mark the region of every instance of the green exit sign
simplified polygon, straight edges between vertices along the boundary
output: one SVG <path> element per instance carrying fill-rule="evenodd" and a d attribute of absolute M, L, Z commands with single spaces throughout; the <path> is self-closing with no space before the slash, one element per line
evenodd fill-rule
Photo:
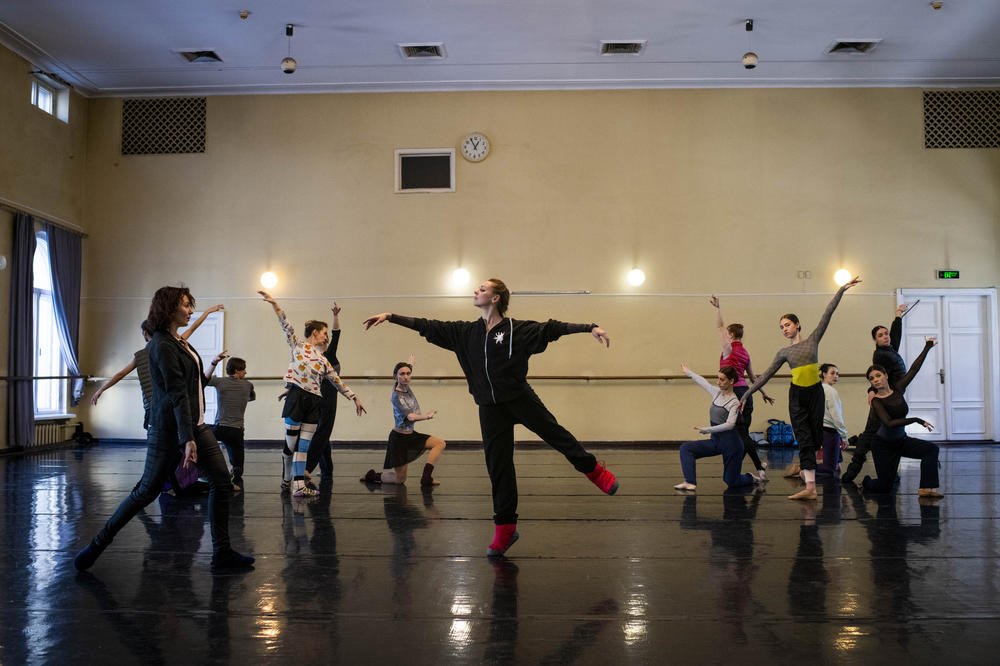
<path fill-rule="evenodd" d="M 937 275 L 938 279 L 959 279 L 961 273 L 957 270 L 938 270 Z"/>

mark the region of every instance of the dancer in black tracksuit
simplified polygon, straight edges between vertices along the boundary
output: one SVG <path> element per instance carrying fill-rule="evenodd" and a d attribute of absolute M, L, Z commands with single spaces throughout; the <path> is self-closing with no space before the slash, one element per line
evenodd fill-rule
<path fill-rule="evenodd" d="M 570 324 L 553 320 L 542 322 L 516 320 L 505 316 L 511 293 L 501 280 L 493 278 L 483 283 L 474 293 L 474 304 L 482 311 L 482 317 L 474 321 L 456 321 L 448 322 L 383 313 L 364 320 L 365 329 L 388 321 L 417 331 L 431 343 L 454 352 L 466 377 L 470 391 L 478 406 L 487 467 L 493 490 L 495 536 L 487 551 L 488 556 L 500 556 L 519 538 L 516 529 L 518 496 L 513 458 L 515 424 L 522 424 L 566 457 L 573 466 L 607 494 L 614 494 L 619 487 L 614 475 L 579 443 L 548 411 L 526 380 L 530 355 L 543 352 L 549 343 L 566 334 L 588 332 L 608 346 L 610 342 L 607 333 L 595 324 Z"/>

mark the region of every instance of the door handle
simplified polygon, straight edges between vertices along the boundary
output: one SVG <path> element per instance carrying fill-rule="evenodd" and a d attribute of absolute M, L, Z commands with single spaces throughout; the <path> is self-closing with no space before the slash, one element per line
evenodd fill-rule
<path fill-rule="evenodd" d="M 938 373 L 941 385 L 945 383 L 945 373 L 944 368 L 940 369 Z"/>

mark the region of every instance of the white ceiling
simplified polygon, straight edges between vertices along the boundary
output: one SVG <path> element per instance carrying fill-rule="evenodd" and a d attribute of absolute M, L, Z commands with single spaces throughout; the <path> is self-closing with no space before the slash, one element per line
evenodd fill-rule
<path fill-rule="evenodd" d="M 42 69 L 60 75 L 86 96 L 128 96 L 314 92 L 736 87 L 921 86 L 993 87 L 1000 85 L 1000 0 L 945 0 L 938 11 L 926 0 L 466 0 L 38 0 L 6 0 L 0 4 L 0 42 Z M 448 58 L 434 61 L 403 60 L 398 43 L 444 42 Z M 837 40 L 881 39 L 880 45 L 869 55 L 828 55 L 825 50 Z M 600 40 L 648 40 L 639 56 L 600 56 L 598 52 Z M 223 63 L 184 63 L 175 50 L 215 49 Z M 291 47 L 299 69 L 292 76 L 282 73 L 278 64 L 288 51 L 286 23 L 297 25 Z M 739 59 L 748 49 L 757 52 L 761 62 L 755 70 L 744 70 Z M 746 33 L 744 19 L 755 19 L 755 31 Z M 238 17 L 241 8 L 253 12 L 245 21 Z"/>

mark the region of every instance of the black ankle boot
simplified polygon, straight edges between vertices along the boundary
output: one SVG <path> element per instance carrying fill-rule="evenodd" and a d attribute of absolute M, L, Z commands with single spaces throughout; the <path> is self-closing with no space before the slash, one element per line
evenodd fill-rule
<path fill-rule="evenodd" d="M 96 561 L 110 542 L 99 543 L 96 538 L 78 553 L 74 559 L 74 565 L 77 570 L 82 571 L 88 570 Z"/>

